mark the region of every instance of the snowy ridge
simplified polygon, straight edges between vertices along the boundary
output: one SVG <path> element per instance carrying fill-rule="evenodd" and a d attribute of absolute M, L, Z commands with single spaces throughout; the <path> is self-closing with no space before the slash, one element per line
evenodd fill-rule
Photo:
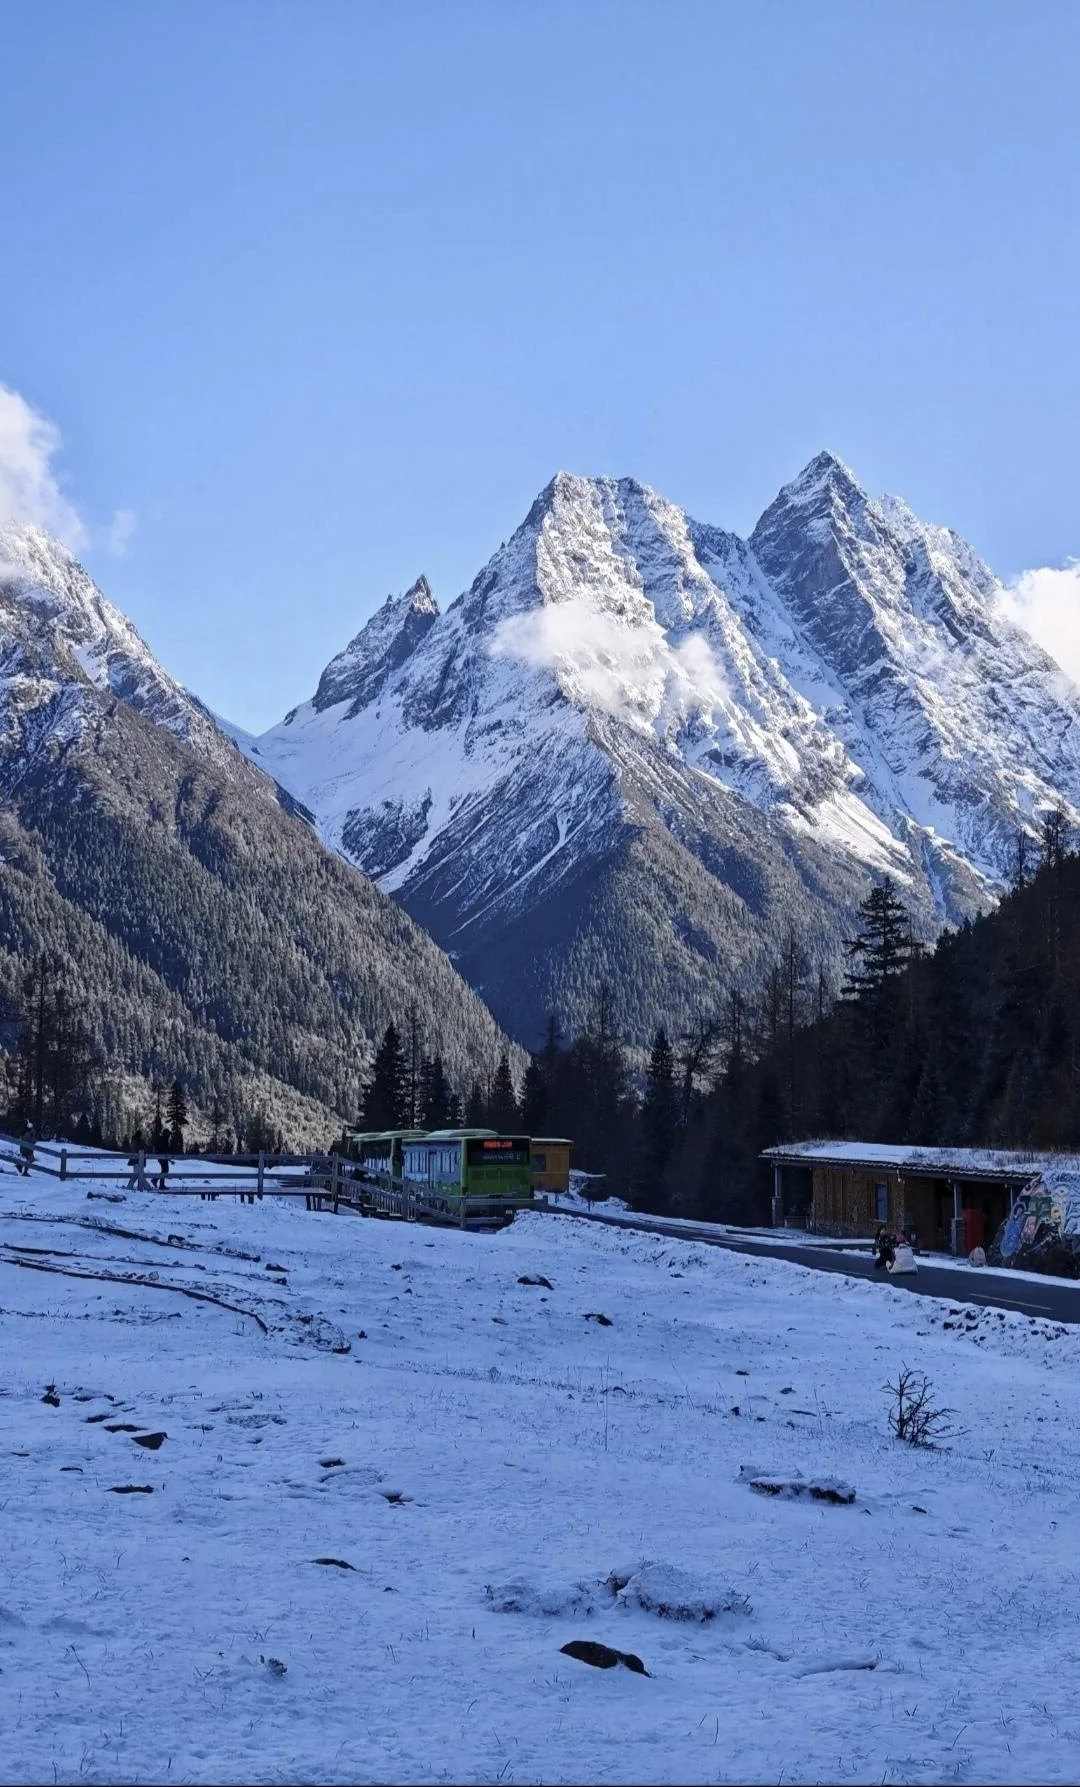
<path fill-rule="evenodd" d="M 82 711 L 78 688 L 87 684 L 114 695 L 221 765 L 237 762 L 234 746 L 201 703 L 168 675 L 127 618 L 109 602 L 65 545 L 34 527 L 0 527 L 0 626 L 3 635 L 2 698 L 4 726 L 10 737 L 29 713 L 45 720 L 56 708 L 63 711 L 71 737 L 77 734 Z"/>

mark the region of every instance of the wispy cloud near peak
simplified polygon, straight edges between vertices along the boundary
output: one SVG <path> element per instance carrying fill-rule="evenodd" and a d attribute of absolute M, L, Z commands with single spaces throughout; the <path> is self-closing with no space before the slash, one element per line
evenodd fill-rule
<path fill-rule="evenodd" d="M 0 525 L 37 526 L 62 539 L 73 550 L 85 542 L 87 532 L 77 511 L 63 493 L 53 463 L 61 444 L 61 434 L 54 424 L 34 409 L 20 394 L 0 384 Z"/>

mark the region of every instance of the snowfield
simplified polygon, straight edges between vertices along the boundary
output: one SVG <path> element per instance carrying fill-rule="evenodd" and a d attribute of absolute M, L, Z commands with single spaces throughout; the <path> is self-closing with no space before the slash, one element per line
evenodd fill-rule
<path fill-rule="evenodd" d="M 299 1203 L 131 1194 L 117 1204 L 0 1172 L 0 1771 L 4 1782 L 1072 1782 L 1080 1776 L 1080 1718 L 1071 1689 L 1080 1660 L 1076 1501 L 1080 1461 L 1080 1332 L 696 1245 L 533 1213 L 493 1237 L 306 1212 Z M 906 1364 L 927 1373 L 960 1430 L 937 1450 L 912 1449 L 890 1438 L 884 1385 Z M 594 1667 L 561 1652 L 578 1639 L 634 1654 L 648 1671 Z"/>

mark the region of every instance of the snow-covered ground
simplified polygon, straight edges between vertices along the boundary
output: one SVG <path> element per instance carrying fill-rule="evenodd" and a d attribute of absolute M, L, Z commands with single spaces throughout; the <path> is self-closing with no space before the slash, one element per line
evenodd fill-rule
<path fill-rule="evenodd" d="M 533 1213 L 493 1237 L 306 1212 L 294 1203 L 129 1194 L 121 1205 L 0 1172 L 0 1771 L 4 1782 L 809 1782 L 1076 1781 L 1079 1768 L 1076 1482 L 1080 1473 L 1080 1331 L 901 1294 L 884 1286 L 675 1240 Z M 885 1385 L 905 1365 L 927 1372 L 960 1431 L 936 1450 L 910 1449 L 889 1437 Z M 755 1473 L 850 1483 L 850 1506 L 754 1491 Z M 591 1667 L 560 1651 L 576 1638 L 637 1654 L 650 1674 Z"/>

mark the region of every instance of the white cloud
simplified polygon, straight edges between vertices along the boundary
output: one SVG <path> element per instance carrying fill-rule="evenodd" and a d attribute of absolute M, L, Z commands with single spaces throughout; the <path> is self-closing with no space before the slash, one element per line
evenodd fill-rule
<path fill-rule="evenodd" d="M 1080 685 L 1080 560 L 1068 560 L 1064 566 L 1031 569 L 1021 574 L 1004 593 L 1003 605 L 1010 618 L 1025 629 L 1051 655 L 1074 682 Z"/>
<path fill-rule="evenodd" d="M 105 547 L 114 557 L 123 558 L 126 554 L 137 525 L 137 519 L 133 510 L 119 509 L 114 512 L 112 520 L 105 533 Z"/>
<path fill-rule="evenodd" d="M 62 442 L 58 428 L 32 408 L 20 394 L 0 384 L 0 524 L 35 525 L 64 540 L 73 549 L 85 541 L 85 530 L 81 518 L 62 492 L 52 464 Z"/>
<path fill-rule="evenodd" d="M 694 711 L 714 712 L 727 698 L 726 684 L 710 644 L 698 633 L 674 647 L 653 618 L 629 621 L 583 597 L 574 597 L 509 617 L 496 629 L 491 648 L 494 655 L 506 655 L 557 672 L 569 695 L 581 703 L 649 727 L 679 719 Z"/>

